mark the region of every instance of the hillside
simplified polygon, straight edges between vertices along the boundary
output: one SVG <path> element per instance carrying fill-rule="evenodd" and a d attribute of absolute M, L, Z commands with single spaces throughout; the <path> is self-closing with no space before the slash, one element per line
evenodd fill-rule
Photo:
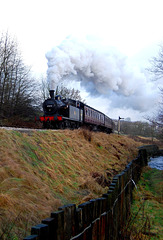
<path fill-rule="evenodd" d="M 0 239 L 20 239 L 13 236 L 24 236 L 28 234 L 31 226 L 41 221 L 41 219 L 48 217 L 52 211 L 56 211 L 59 206 L 69 203 L 73 203 L 78 204 L 93 198 L 100 196 L 107 191 L 107 187 L 111 181 L 113 176 L 124 169 L 127 163 L 137 156 L 137 149 L 142 143 L 125 136 L 121 136 L 113 134 L 109 135 L 102 133 L 95 133 L 84 130 L 46 131 L 32 131 L 27 132 L 11 131 L 0 129 L 0 215 Z M 8 232 L 8 236 L 4 234 L 4 232 Z"/>

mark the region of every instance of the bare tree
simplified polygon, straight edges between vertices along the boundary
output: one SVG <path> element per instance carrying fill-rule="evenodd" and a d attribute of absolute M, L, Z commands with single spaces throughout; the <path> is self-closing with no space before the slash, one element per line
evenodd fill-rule
<path fill-rule="evenodd" d="M 158 114 L 158 121 L 162 126 L 163 128 L 163 88 L 160 89 L 161 93 L 161 99 L 160 106 Z"/>
<path fill-rule="evenodd" d="M 23 62 L 20 52 L 18 51 L 18 47 L 17 42 L 10 37 L 8 33 L 1 35 L 0 42 L 0 116 L 4 118 L 16 115 L 26 116 L 32 113 L 35 98 L 33 93 L 35 88 L 34 87 L 34 81 L 30 75 L 30 68 L 26 66 Z"/>
<path fill-rule="evenodd" d="M 48 98 L 49 97 L 49 93 L 50 87 L 48 82 L 47 81 L 46 77 L 45 76 L 41 76 L 41 88 L 40 86 L 41 92 L 41 101 L 42 101 Z"/>
<path fill-rule="evenodd" d="M 86 101 L 82 99 L 80 95 L 80 91 L 73 88 L 68 88 L 62 84 L 61 84 L 57 86 L 55 90 L 55 95 L 60 95 L 64 98 L 71 98 L 71 99 L 85 102 Z M 49 84 L 46 79 L 45 77 L 41 77 L 41 96 L 43 100 L 44 100 L 49 97 L 49 92 L 50 88 Z"/>
<path fill-rule="evenodd" d="M 60 89 L 59 87 L 58 90 L 59 94 L 63 96 L 65 98 L 69 98 L 75 100 L 82 101 L 82 99 L 80 95 L 80 91 L 78 90 L 73 89 L 75 88 L 70 89 L 72 88 L 67 88 L 61 85 Z"/>
<path fill-rule="evenodd" d="M 163 45 L 160 45 L 160 48 L 157 56 L 152 58 L 151 63 L 151 68 L 148 69 L 148 71 L 154 75 L 155 80 L 163 79 Z M 163 102 L 163 88 L 160 88 L 161 100 L 159 108 L 159 110 L 155 119 L 156 120 L 147 119 L 150 120 L 155 126 L 156 124 L 159 129 L 160 127 L 160 131 L 163 137 L 163 133 Z"/>
<path fill-rule="evenodd" d="M 148 71 L 154 74 L 155 78 L 155 79 L 159 79 L 163 78 L 163 46 L 160 45 L 160 50 L 159 48 L 158 56 L 154 57 L 150 60 L 151 66 L 152 67 L 148 68 Z"/>

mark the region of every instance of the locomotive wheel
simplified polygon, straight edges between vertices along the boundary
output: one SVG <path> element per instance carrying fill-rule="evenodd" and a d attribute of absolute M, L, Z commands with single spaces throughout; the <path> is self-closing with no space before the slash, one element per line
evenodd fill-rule
<path fill-rule="evenodd" d="M 50 123 L 51 122 L 46 121 L 48 122 L 44 122 L 43 125 L 43 129 L 51 129 L 52 127 Z"/>
<path fill-rule="evenodd" d="M 68 121 L 65 121 L 64 124 L 64 128 L 67 129 L 68 127 Z"/>
<path fill-rule="evenodd" d="M 57 128 L 60 129 L 64 129 L 64 122 L 60 122 L 57 124 Z"/>
<path fill-rule="evenodd" d="M 71 122 L 67 121 L 67 123 L 66 128 L 71 129 Z"/>
<path fill-rule="evenodd" d="M 75 122 L 71 122 L 71 129 L 73 130 L 77 128 L 76 123 Z"/>
<path fill-rule="evenodd" d="M 64 122 L 61 122 L 60 125 L 60 129 L 64 129 L 65 127 L 65 126 Z"/>

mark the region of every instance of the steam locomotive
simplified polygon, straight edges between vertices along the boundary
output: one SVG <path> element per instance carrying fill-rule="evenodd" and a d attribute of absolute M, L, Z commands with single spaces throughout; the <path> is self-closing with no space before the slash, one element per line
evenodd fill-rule
<path fill-rule="evenodd" d="M 44 116 L 39 117 L 39 121 L 43 123 L 43 128 L 58 129 L 63 129 L 68 128 L 73 129 L 81 127 L 86 127 L 90 129 L 90 130 L 101 131 L 108 133 L 112 132 L 114 128 L 114 122 L 107 116 L 101 112 L 79 101 L 71 99 L 66 99 L 68 98 L 63 99 L 60 95 L 58 95 L 54 97 L 54 90 L 50 90 L 50 98 L 46 99 L 43 104 L 43 106 Z"/>

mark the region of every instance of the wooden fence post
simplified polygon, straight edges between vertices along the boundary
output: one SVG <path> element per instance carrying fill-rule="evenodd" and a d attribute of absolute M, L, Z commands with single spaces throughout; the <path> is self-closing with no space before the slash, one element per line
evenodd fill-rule
<path fill-rule="evenodd" d="M 119 203 L 119 207 L 120 215 L 119 213 L 120 219 L 119 218 L 120 224 L 120 228 L 122 229 L 124 221 L 123 219 L 124 217 L 125 208 L 124 210 L 125 196 L 125 194 L 123 190 L 125 185 L 125 181 L 124 172 L 122 172 L 119 177 L 120 177 L 120 190 Z"/>
<path fill-rule="evenodd" d="M 63 210 L 64 214 L 64 240 L 69 240 L 73 235 L 74 237 L 75 231 L 75 219 L 76 205 L 74 204 L 68 204 L 70 205 L 65 205 L 58 208 L 58 210 Z"/>
<path fill-rule="evenodd" d="M 99 240 L 99 234 L 100 228 L 99 230 L 100 224 L 100 219 L 96 219 L 96 220 L 92 222 L 92 240 Z"/>
<path fill-rule="evenodd" d="M 110 239 L 114 239 L 112 240 L 116 239 L 114 237 L 115 228 L 114 230 L 114 224 L 113 213 L 114 215 L 113 205 L 116 198 L 115 194 L 114 196 L 114 191 L 112 190 L 108 190 L 108 200 L 110 207 L 110 209 L 109 209 L 107 217 L 108 217 L 107 219 L 108 225 L 108 229 L 107 234 L 109 235 Z"/>
<path fill-rule="evenodd" d="M 90 220 L 92 220 L 92 205 L 91 207 L 92 203 L 90 202 L 87 202 L 83 203 L 77 206 L 80 208 L 82 208 L 82 216 L 83 226 L 84 228 L 88 227 L 89 223 L 90 225 Z"/>
<path fill-rule="evenodd" d="M 99 207 L 98 203 L 98 199 L 91 199 L 90 202 L 92 206 L 92 221 L 93 221 L 99 216 L 98 213 L 98 207 Z"/>
<path fill-rule="evenodd" d="M 73 236 L 73 240 L 92 240 L 92 228 L 90 224 L 86 229 L 84 229 L 86 230 L 81 233 L 74 237 Z"/>
<path fill-rule="evenodd" d="M 147 153 L 148 152 L 144 149 L 140 149 L 138 154 L 140 161 L 140 165 L 142 166 L 146 166 L 148 162 Z"/>
<path fill-rule="evenodd" d="M 57 227 L 56 219 L 52 218 L 47 218 L 43 220 L 42 219 L 42 223 L 48 225 L 49 229 L 48 240 L 53 240 L 56 236 L 56 225 Z"/>
<path fill-rule="evenodd" d="M 38 235 L 38 239 L 41 240 L 48 240 L 49 231 L 48 226 L 49 225 L 43 224 L 39 224 L 37 225 L 32 227 L 31 230 L 31 235 L 36 235 L 34 234 Z"/>
<path fill-rule="evenodd" d="M 98 199 L 94 199 L 90 200 L 90 201 L 92 205 L 92 240 L 98 240 L 99 238 L 99 223 L 100 219 L 99 218 L 100 212 L 99 208 L 100 210 L 100 200 Z"/>
<path fill-rule="evenodd" d="M 61 211 L 57 211 L 53 213 L 51 213 L 51 218 L 54 218 L 55 220 L 56 225 L 55 230 L 55 238 L 53 239 L 60 240 L 64 240 L 64 212 L 62 209 Z"/>
<path fill-rule="evenodd" d="M 113 235 L 112 233 L 113 239 L 117 239 L 118 233 L 118 213 L 119 215 L 118 206 L 118 183 L 119 182 L 115 181 L 111 183 L 109 187 L 109 191 L 112 191 L 113 198 L 112 201 L 112 205 L 113 221 Z"/>
<path fill-rule="evenodd" d="M 82 208 L 78 208 L 76 209 L 75 222 L 75 235 L 79 234 L 83 229 L 83 223 L 82 212 Z"/>
<path fill-rule="evenodd" d="M 105 211 L 101 216 L 100 220 L 99 229 L 99 240 L 105 240 L 106 239 L 106 235 L 107 221 L 107 214 Z"/>
<path fill-rule="evenodd" d="M 102 195 L 106 200 L 106 224 L 107 224 L 105 233 L 106 237 L 106 239 L 111 239 L 109 238 L 111 235 L 111 231 L 113 230 L 112 227 L 113 226 L 112 211 L 111 209 L 112 207 L 111 203 L 112 197 L 111 193 L 107 193 Z"/>

